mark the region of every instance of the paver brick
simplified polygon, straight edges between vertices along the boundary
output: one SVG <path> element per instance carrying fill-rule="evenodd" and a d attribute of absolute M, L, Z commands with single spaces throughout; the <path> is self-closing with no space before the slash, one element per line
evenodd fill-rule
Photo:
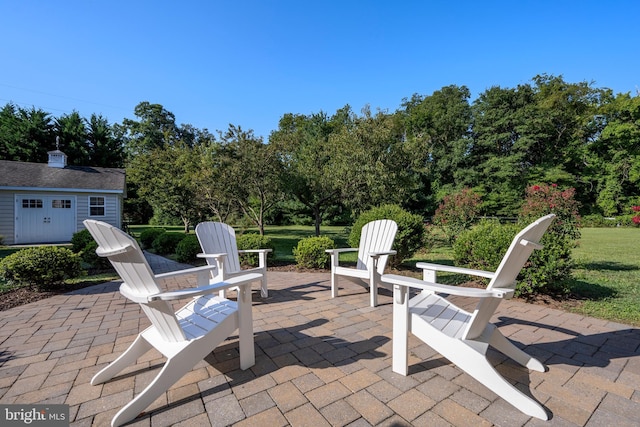
<path fill-rule="evenodd" d="M 303 427 L 319 427 L 330 426 L 330 424 L 314 406 L 309 403 L 287 412 L 289 413 L 284 414 L 288 421 L 292 426 Z"/>
<path fill-rule="evenodd" d="M 308 400 L 300 390 L 291 382 L 287 382 L 276 386 L 268 390 L 269 394 L 281 411 L 285 413 L 308 402 Z"/>
<path fill-rule="evenodd" d="M 378 400 L 365 389 L 347 397 L 346 401 L 370 423 L 374 425 L 379 423 L 393 415 L 393 411 L 387 406 Z"/>

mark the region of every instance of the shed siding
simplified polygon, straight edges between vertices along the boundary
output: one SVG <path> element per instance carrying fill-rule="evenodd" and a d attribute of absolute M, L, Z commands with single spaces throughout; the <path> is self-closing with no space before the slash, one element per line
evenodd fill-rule
<path fill-rule="evenodd" d="M 14 226 L 15 222 L 14 217 L 15 217 L 14 210 L 15 203 L 14 202 L 14 192 L 0 191 L 0 235 L 4 244 L 10 245 L 14 243 Z"/>
<path fill-rule="evenodd" d="M 121 219 L 122 215 L 121 208 L 120 196 L 97 193 L 79 193 L 77 196 L 77 216 L 78 222 L 77 229 L 81 230 L 85 228 L 82 222 L 88 218 L 106 222 L 119 228 L 121 228 Z M 105 197 L 105 215 L 89 217 L 89 209 L 90 197 Z"/>

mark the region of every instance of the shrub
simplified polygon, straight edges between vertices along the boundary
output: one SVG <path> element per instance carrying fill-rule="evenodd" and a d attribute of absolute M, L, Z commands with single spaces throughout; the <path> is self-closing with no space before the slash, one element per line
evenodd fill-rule
<path fill-rule="evenodd" d="M 88 230 L 85 229 L 78 232 L 74 233 L 71 239 L 72 249 L 71 247 L 72 252 L 79 254 L 82 261 L 96 269 L 103 270 L 110 269 L 111 265 L 108 259 L 97 255 L 96 250 L 98 246 L 97 242 L 93 238 Z"/>
<path fill-rule="evenodd" d="M 591 214 L 593 215 L 588 215 L 581 218 L 580 225 L 582 227 L 594 227 L 603 228 L 618 227 L 619 221 L 615 218 L 606 218 L 601 215 L 597 214 Z"/>
<path fill-rule="evenodd" d="M 389 258 L 389 265 L 396 266 L 401 264 L 403 260 L 410 258 L 410 257 L 425 246 L 427 233 L 421 217 L 410 213 L 397 205 L 388 204 L 376 207 L 362 213 L 354 224 L 349 235 L 348 242 L 351 247 L 358 247 L 362 228 L 367 223 L 375 220 L 384 219 L 390 219 L 396 221 L 398 228 L 392 249 L 397 250 L 397 254 Z"/>
<path fill-rule="evenodd" d="M 632 210 L 634 213 L 632 218 L 632 222 L 636 227 L 640 226 L 640 206 L 632 206 Z M 0 243 L 1 241 L 1 235 L 0 237 Z"/>
<path fill-rule="evenodd" d="M 453 244 L 454 258 L 455 265 L 462 265 L 471 268 L 489 271 L 495 271 L 499 265 L 510 244 L 514 237 L 520 229 L 517 225 L 511 224 L 501 224 L 497 221 L 493 220 L 483 220 L 472 228 L 461 233 Z"/>
<path fill-rule="evenodd" d="M 259 234 L 251 233 L 247 233 L 237 237 L 236 243 L 239 250 L 260 249 L 271 249 L 272 251 L 267 254 L 267 259 L 273 259 L 275 252 L 275 246 L 271 240 L 267 237 Z M 258 265 L 258 254 L 254 253 L 240 254 L 240 261 L 243 265 L 256 266 Z"/>
<path fill-rule="evenodd" d="M 529 259 L 526 268 L 522 271 L 516 292 L 517 295 L 528 297 L 538 294 L 565 295 L 569 292 L 569 281 L 574 264 L 572 257 L 572 251 L 576 245 L 576 240 L 580 238 L 578 207 L 578 203 L 574 198 L 576 192 L 573 188 L 561 190 L 554 184 L 550 185 L 543 184 L 531 186 L 527 189 L 526 198 L 519 216 L 520 225 L 526 225 L 540 217 L 554 212 L 556 217 L 543 237 L 541 243 L 545 248 L 533 252 Z"/>
<path fill-rule="evenodd" d="M 449 242 L 453 242 L 459 234 L 468 229 L 474 224 L 480 211 L 481 200 L 480 195 L 467 187 L 458 192 L 445 196 L 436 210 L 433 220 L 434 224 L 442 229 Z"/>
<path fill-rule="evenodd" d="M 177 245 L 187 236 L 185 234 L 177 233 L 171 233 L 163 232 L 158 235 L 152 242 L 152 248 L 155 253 L 161 255 L 172 254 L 176 252 Z"/>
<path fill-rule="evenodd" d="M 308 237 L 299 241 L 297 246 L 293 250 L 293 254 L 299 267 L 306 268 L 328 268 L 330 260 L 330 255 L 325 252 L 326 249 L 331 249 L 335 248 L 335 243 L 331 238 L 324 236 L 318 237 Z"/>
<path fill-rule="evenodd" d="M 86 228 L 80 231 L 73 234 L 71 240 L 72 247 L 71 248 L 72 252 L 79 253 L 83 251 L 87 245 L 95 241 L 90 233 Z"/>
<path fill-rule="evenodd" d="M 142 249 L 148 249 L 152 248 L 153 242 L 159 235 L 165 233 L 167 230 L 160 228 L 147 228 L 141 232 L 139 239 Z"/>
<path fill-rule="evenodd" d="M 177 244 L 175 252 L 177 261 L 184 263 L 190 263 L 197 260 L 197 254 L 202 252 L 201 247 L 197 238 L 198 237 L 194 234 L 187 235 Z"/>
<path fill-rule="evenodd" d="M 67 248 L 48 246 L 42 246 L 23 249 L 7 256 L 0 261 L 0 277 L 10 282 L 30 285 L 43 289 L 49 288 L 53 285 L 61 283 L 66 279 L 80 276 L 82 272 L 80 257 Z"/>

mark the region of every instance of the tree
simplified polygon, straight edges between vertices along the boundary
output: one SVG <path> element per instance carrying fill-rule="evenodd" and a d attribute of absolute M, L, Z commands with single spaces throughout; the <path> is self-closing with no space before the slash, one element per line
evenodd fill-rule
<path fill-rule="evenodd" d="M 351 210 L 355 216 L 363 211 L 382 204 L 392 204 L 405 205 L 418 188 L 414 179 L 415 175 L 411 169 L 413 154 L 403 149 L 402 126 L 395 116 L 379 111 L 373 113 L 368 106 L 363 108 L 361 116 L 352 115 L 349 125 L 340 127 L 329 136 L 332 143 L 333 167 L 331 174 L 337 182 L 337 187 L 340 191 L 339 202 Z"/>
<path fill-rule="evenodd" d="M 42 110 L 33 108 L 29 109 L 18 108 L 9 102 L 0 112 L 0 159 L 16 161 L 43 163 L 47 161 L 47 152 L 55 148 L 55 138 L 50 115 Z"/>
<path fill-rule="evenodd" d="M 584 207 L 595 205 L 595 195 L 592 190 L 597 182 L 596 176 L 601 173 L 594 162 L 589 148 L 600 136 L 604 123 L 600 118 L 600 108 L 611 101 L 611 90 L 594 88 L 589 82 L 566 83 L 561 76 L 551 76 L 544 74 L 533 78 L 535 99 L 535 116 L 523 126 L 523 133 L 530 135 L 531 140 L 527 161 L 532 165 L 528 179 L 529 183 L 541 182 L 550 183 L 576 188 L 578 199 Z"/>
<path fill-rule="evenodd" d="M 417 177 L 423 188 L 415 193 L 421 195 L 422 199 L 414 201 L 432 212 L 436 209 L 437 202 L 459 185 L 456 178 L 465 161 L 469 149 L 472 112 L 469 104 L 470 92 L 466 86 L 451 85 L 434 92 L 429 96 L 414 94 L 410 99 L 403 99 L 402 109 L 397 112 L 402 120 L 406 142 L 405 149 L 413 160 L 412 169 L 417 173 Z"/>
<path fill-rule="evenodd" d="M 198 145 L 194 149 L 198 154 L 198 165 L 194 179 L 199 188 L 196 199 L 199 204 L 215 215 L 218 221 L 226 223 L 228 219 L 235 211 L 235 200 L 234 191 L 231 187 L 234 183 L 233 166 L 234 168 L 234 158 L 228 147 L 212 139 L 207 143 Z"/>
<path fill-rule="evenodd" d="M 338 163 L 344 157 L 334 155 L 342 148 L 337 138 L 329 138 L 339 127 L 352 125 L 350 107 L 347 106 L 330 118 L 323 112 L 313 114 L 308 116 L 289 114 L 284 115 L 280 120 L 278 129 L 271 134 L 269 143 L 274 145 L 276 151 L 284 166 L 284 180 L 288 192 L 311 211 L 314 219 L 316 236 L 320 236 L 320 226 L 323 212 L 340 202 L 342 180 L 336 172 Z"/>
<path fill-rule="evenodd" d="M 89 165 L 103 167 L 124 167 L 124 150 L 122 137 L 116 135 L 114 127 L 110 126 L 107 120 L 99 115 L 92 114 L 87 124 L 87 139 L 90 149 L 90 153 Z"/>
<path fill-rule="evenodd" d="M 640 96 L 632 97 L 628 94 L 618 94 L 611 103 L 604 106 L 602 110 L 606 124 L 599 139 L 590 144 L 589 148 L 594 157 L 595 166 L 601 172 L 597 178 L 597 205 L 605 216 L 618 215 L 639 202 L 638 196 L 640 192 Z"/>
<path fill-rule="evenodd" d="M 86 128 L 84 119 L 80 116 L 78 112 L 74 111 L 70 114 L 63 115 L 54 121 L 54 131 L 59 140 L 60 145 L 59 149 L 67 155 L 67 159 L 68 165 L 85 166 L 90 164 L 90 150 Z"/>
<path fill-rule="evenodd" d="M 171 146 L 167 145 L 161 148 L 157 148 L 138 155 L 132 159 L 128 172 L 131 181 L 138 186 L 138 194 L 149 201 L 155 213 L 162 212 L 180 218 L 184 226 L 184 232 L 188 233 L 190 225 L 204 218 L 201 207 L 195 203 L 196 195 L 199 190 L 193 178 L 198 165 L 198 160 L 193 149 L 183 144 L 178 144 Z"/>
<path fill-rule="evenodd" d="M 146 153 L 158 148 L 162 148 L 166 145 L 173 145 L 179 141 L 185 142 L 180 138 L 179 129 L 175 122 L 175 118 L 174 114 L 168 111 L 161 104 L 152 104 L 145 101 L 138 104 L 134 109 L 134 113 L 138 120 L 124 119 L 122 125 L 123 129 L 126 134 L 125 148 L 127 156 L 130 159 L 137 155 Z"/>
<path fill-rule="evenodd" d="M 282 182 L 282 165 L 273 146 L 263 144 L 262 138 L 256 138 L 251 130 L 245 132 L 238 126 L 230 125 L 226 133 L 221 136 L 222 144 L 226 146 L 227 159 L 229 163 L 227 187 L 233 190 L 232 198 L 237 204 L 243 213 L 259 228 L 260 234 L 264 235 L 264 224 L 265 213 L 283 199 Z"/>
<path fill-rule="evenodd" d="M 20 125 L 17 108 L 14 104 L 8 103 L 0 111 L 0 159 L 5 160 L 21 160 L 17 152 L 17 141 L 19 141 L 19 125 Z"/>

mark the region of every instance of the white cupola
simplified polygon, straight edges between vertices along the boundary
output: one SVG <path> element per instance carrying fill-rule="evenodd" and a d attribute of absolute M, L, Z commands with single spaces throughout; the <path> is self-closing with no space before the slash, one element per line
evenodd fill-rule
<path fill-rule="evenodd" d="M 66 167 L 67 161 L 67 156 L 63 152 L 59 150 L 59 135 L 56 138 L 56 150 L 48 152 L 48 166 L 56 168 L 62 168 Z"/>

